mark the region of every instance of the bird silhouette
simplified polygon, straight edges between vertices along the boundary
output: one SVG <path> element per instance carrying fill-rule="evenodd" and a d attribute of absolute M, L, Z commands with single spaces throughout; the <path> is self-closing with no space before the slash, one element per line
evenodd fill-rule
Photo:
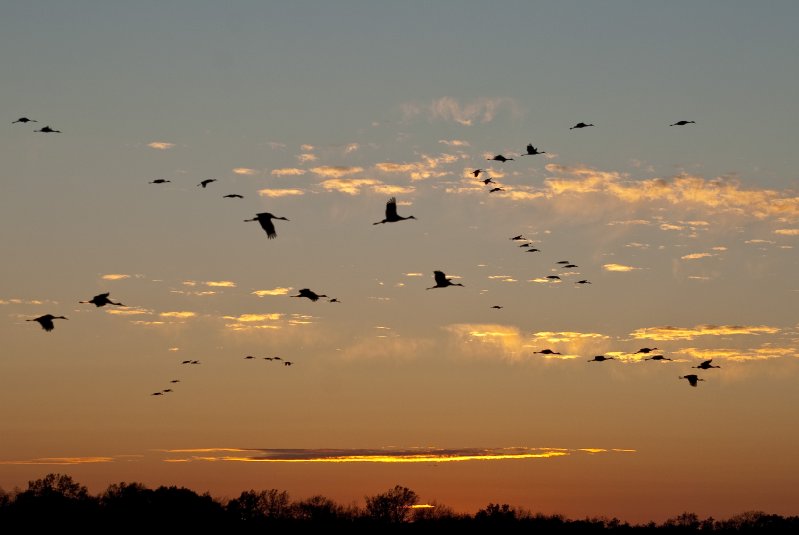
<path fill-rule="evenodd" d="M 163 394 L 163 392 L 162 392 L 158 391 L 160 392 L 155 392 L 150 395 L 154 396 L 162 396 Z"/>
<path fill-rule="evenodd" d="M 244 220 L 245 222 L 258 221 L 266 233 L 269 239 L 274 239 L 277 235 L 272 220 L 277 219 L 288 221 L 290 221 L 284 217 L 279 217 L 274 215 L 270 213 L 258 213 L 255 218 L 246 220 Z"/>
<path fill-rule="evenodd" d="M 526 251 L 528 252 L 540 252 L 540 249 L 535 248 L 531 248 Z"/>
<path fill-rule="evenodd" d="M 328 302 L 333 303 L 340 303 L 340 300 L 337 298 L 330 298 L 329 297 Z"/>
<path fill-rule="evenodd" d="M 237 198 L 242 199 L 243 197 L 242 195 L 238 194 L 226 194 L 228 195 L 224 195 L 223 198 Z"/>
<path fill-rule="evenodd" d="M 644 347 L 635 352 L 634 354 L 640 354 L 638 353 L 648 354 L 653 351 L 658 350 L 658 348 L 654 347 L 652 348 Z"/>
<path fill-rule="evenodd" d="M 614 357 L 607 357 L 603 355 L 598 355 L 593 357 L 594 358 L 588 361 L 591 362 L 601 362 L 614 359 Z"/>
<path fill-rule="evenodd" d="M 208 184 L 214 182 L 218 180 L 216 179 L 206 179 L 202 181 L 197 185 L 205 189 Z"/>
<path fill-rule="evenodd" d="M 416 219 L 413 215 L 405 217 L 398 215 L 397 210 L 397 205 L 396 198 L 392 197 L 387 201 L 385 210 L 386 218 L 380 221 L 373 223 L 373 225 L 396 222 L 411 219 Z"/>
<path fill-rule="evenodd" d="M 524 248 L 531 247 L 531 244 L 529 243 L 525 243 L 518 246 L 521 248 Z"/>
<path fill-rule="evenodd" d="M 284 361 L 284 366 L 290 366 L 294 363 L 291 361 Z"/>
<path fill-rule="evenodd" d="M 174 384 L 177 383 L 178 383 L 181 381 L 177 379 L 174 379 L 169 382 Z"/>
<path fill-rule="evenodd" d="M 255 357 L 251 355 L 248 355 L 243 358 L 247 360 L 253 359 L 255 358 Z"/>
<path fill-rule="evenodd" d="M 38 121 L 31 119 L 27 117 L 21 117 L 15 121 L 12 122 L 12 124 L 19 123 L 38 122 Z"/>
<path fill-rule="evenodd" d="M 509 239 L 513 241 L 526 240 L 526 238 L 522 235 L 518 235 L 511 238 Z"/>
<path fill-rule="evenodd" d="M 711 363 L 713 359 L 709 359 L 709 360 L 704 361 L 697 366 L 692 366 L 692 368 L 702 369 L 705 370 L 713 368 L 720 368 L 720 366 L 715 366 L 711 364 Z"/>
<path fill-rule="evenodd" d="M 583 279 L 585 280 L 576 281 L 575 284 L 580 284 L 582 285 L 587 284 L 591 284 L 591 282 L 587 280 Z"/>
<path fill-rule="evenodd" d="M 329 297 L 323 294 L 318 294 L 307 288 L 299 289 L 299 294 L 291 296 L 289 297 L 304 297 L 309 299 L 314 302 L 319 300 L 322 297 Z"/>
<path fill-rule="evenodd" d="M 283 359 L 280 357 L 273 357 L 273 360 L 277 360 L 279 361 Z"/>
<path fill-rule="evenodd" d="M 200 361 L 198 360 L 192 360 L 188 363 L 193 365 L 196 364 L 200 364 Z"/>
<path fill-rule="evenodd" d="M 587 127 L 594 126 L 593 124 L 588 124 L 581 122 L 578 123 L 572 127 L 569 128 L 572 129 L 578 129 Z"/>
<path fill-rule="evenodd" d="M 483 169 L 474 169 L 476 170 L 472 171 L 473 176 L 476 178 L 478 177 L 480 173 L 484 171 Z"/>
<path fill-rule="evenodd" d="M 690 375 L 680 376 L 677 378 L 683 379 L 687 379 L 691 387 L 696 387 L 698 383 L 698 381 L 704 381 L 704 379 L 698 378 L 698 376 L 694 374 L 688 374 Z"/>
<path fill-rule="evenodd" d="M 434 273 L 434 278 L 436 283 L 433 287 L 426 288 L 427 290 L 437 288 L 443 288 L 449 286 L 459 286 L 463 287 L 464 285 L 460 283 L 455 283 L 451 281 L 451 279 L 447 278 L 444 272 L 436 270 Z"/>
<path fill-rule="evenodd" d="M 497 305 L 492 305 L 494 306 L 489 307 L 493 309 L 498 309 L 498 310 L 503 308 L 503 306 Z"/>
<path fill-rule="evenodd" d="M 558 261 L 555 263 L 560 264 L 570 264 L 570 261 Z"/>
<path fill-rule="evenodd" d="M 109 299 L 110 292 L 106 292 L 95 296 L 91 300 L 85 301 L 79 301 L 79 303 L 89 303 L 93 304 L 97 307 L 101 307 L 109 304 L 119 306 L 127 306 L 118 302 L 114 302 Z"/>
<path fill-rule="evenodd" d="M 495 183 L 491 177 L 486 178 L 481 181 L 486 185 L 493 183 L 495 184 Z"/>
<path fill-rule="evenodd" d="M 667 361 L 671 361 L 673 360 L 662 355 L 653 355 L 653 356 L 643 359 L 646 360 L 662 361 L 669 360 Z"/>
<path fill-rule="evenodd" d="M 559 276 L 555 275 L 552 275 L 545 277 L 553 281 L 557 280 L 561 280 L 561 278 Z"/>
<path fill-rule="evenodd" d="M 543 349 L 543 350 L 533 352 L 536 354 L 555 355 L 561 355 L 561 353 L 554 351 L 550 349 Z"/>
<path fill-rule="evenodd" d="M 535 147 L 532 144 L 528 144 L 526 148 L 527 152 L 526 154 L 522 154 L 521 156 L 532 155 L 543 154 L 546 152 L 544 151 L 540 151 Z"/>
<path fill-rule="evenodd" d="M 35 132 L 50 133 L 61 133 L 61 131 L 52 129 L 50 126 L 45 126 L 38 130 L 35 130 Z"/>
<path fill-rule="evenodd" d="M 489 189 L 489 193 L 492 193 L 501 191 L 505 191 L 503 188 L 499 187 L 495 187 L 490 190 Z"/>
<path fill-rule="evenodd" d="M 173 392 L 173 390 L 169 388 L 165 389 L 163 389 L 162 392 L 165 393 Z"/>
<path fill-rule="evenodd" d="M 507 158 L 500 154 L 496 155 L 491 158 L 486 159 L 491 160 L 503 162 L 515 160 L 512 158 Z"/>
<path fill-rule="evenodd" d="M 39 323 L 44 330 L 48 332 L 54 329 L 53 319 L 69 319 L 63 316 L 56 316 L 49 314 L 47 314 L 33 319 L 29 319 L 25 321 L 35 321 Z"/>
<path fill-rule="evenodd" d="M 561 266 L 564 268 L 571 268 L 580 267 L 574 264 L 566 264 Z"/>
<path fill-rule="evenodd" d="M 180 363 L 183 364 L 191 364 L 192 361 L 190 360 L 184 360 Z"/>
<path fill-rule="evenodd" d="M 148 182 L 151 184 L 159 184 L 168 183 L 172 182 L 170 180 L 162 179 L 155 179 L 155 180 Z"/>
<path fill-rule="evenodd" d="M 688 121 L 683 120 L 679 121 L 670 125 L 671 126 L 676 126 L 674 125 L 681 126 L 689 124 L 695 124 L 695 121 Z"/>

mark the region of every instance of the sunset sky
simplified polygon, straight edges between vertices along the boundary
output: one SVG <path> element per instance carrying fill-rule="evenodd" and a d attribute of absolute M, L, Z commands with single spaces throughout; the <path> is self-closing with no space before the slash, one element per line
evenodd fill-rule
<path fill-rule="evenodd" d="M 605 514 L 634 522 L 661 521 L 684 511 L 721 518 L 747 510 L 799 515 L 799 278 L 799 175 L 796 167 L 799 71 L 798 3 L 581 1 L 299 2 L 7 2 L 0 6 L 1 126 L 0 146 L 0 488 L 9 491 L 50 472 L 68 473 L 95 493 L 118 481 L 181 485 L 225 499 L 249 489 L 282 489 L 298 500 L 318 493 L 347 505 L 400 484 L 416 491 L 424 503 L 436 502 L 470 514 L 492 502 L 577 518 Z M 251 219 L 260 211 L 280 215 L 273 240 Z M 381 225 L 388 198 L 396 196 L 399 214 L 417 219 Z M 46 314 L 67 316 L 49 333 L 30 320 Z M 434 269 L 464 285 L 431 290 Z M 80 304 L 105 291 L 123 306 Z M 339 300 L 293 298 L 303 287 Z M 672 360 L 646 361 L 643 347 Z M 695 389 L 682 376 L 694 373 L 703 379 Z M 529 142 L 545 154 L 521 156 Z M 719 369 L 692 369 L 708 358 Z M 62 133 L 35 132 L 46 125 Z M 588 363 L 597 354 L 614 359 Z"/>

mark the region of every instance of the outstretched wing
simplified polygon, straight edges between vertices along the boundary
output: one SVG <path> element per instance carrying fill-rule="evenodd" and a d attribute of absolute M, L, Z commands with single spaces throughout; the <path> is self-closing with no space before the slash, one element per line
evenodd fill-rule
<path fill-rule="evenodd" d="M 396 198 L 392 197 L 387 201 L 386 206 L 386 219 L 391 220 L 397 218 L 398 214 L 397 213 L 397 209 Z"/>
<path fill-rule="evenodd" d="M 259 216 L 258 220 L 261 226 L 266 233 L 269 239 L 273 239 L 276 238 L 276 231 L 273 223 L 271 218 L 267 217 L 261 217 Z"/>
<path fill-rule="evenodd" d="M 440 271 L 434 271 L 434 278 L 437 285 L 446 285 L 448 281 L 444 272 Z"/>
<path fill-rule="evenodd" d="M 535 147 L 531 144 L 528 144 L 527 146 L 527 150 L 528 154 L 534 154 L 536 151 Z"/>

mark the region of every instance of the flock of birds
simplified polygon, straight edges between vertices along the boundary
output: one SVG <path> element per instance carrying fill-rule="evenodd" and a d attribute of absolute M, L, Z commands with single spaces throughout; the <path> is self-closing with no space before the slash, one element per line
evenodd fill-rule
<path fill-rule="evenodd" d="M 273 220 L 290 221 L 286 217 L 278 216 L 268 212 L 261 212 L 244 222 L 258 222 L 270 240 L 276 238 L 277 234 Z M 392 197 L 385 204 L 385 218 L 372 224 L 376 225 L 416 219 L 415 215 L 403 216 L 398 215 L 396 198 Z M 435 284 L 426 290 L 458 286 L 465 287 L 461 282 L 455 282 L 442 271 L 436 269 L 433 274 Z M 297 294 L 289 297 L 306 298 L 313 302 L 326 298 L 328 302 L 339 303 L 339 299 L 304 288 Z M 93 304 L 98 308 L 108 305 L 127 306 L 109 299 L 110 291 L 96 295 L 88 301 L 78 301 L 83 304 Z M 46 332 L 54 330 L 54 319 L 69 319 L 64 316 L 46 314 L 26 321 L 37 321 Z M 474 169 L 470 173 L 487 186 L 494 185 L 488 193 L 503 191 L 490 176 L 480 179 L 480 175 L 486 173 L 486 169 Z M 525 248 L 527 252 L 540 252 L 539 248 L 532 247 L 531 241 L 520 234 L 509 239 L 513 241 L 525 241 L 518 247 Z M 547 153 L 529 143 L 525 152 L 518 156 L 533 156 Z M 687 380 L 692 387 L 696 387 L 699 381 L 705 381 L 696 374 L 686 374 L 678 378 Z M 711 359 L 692 367 L 703 370 L 721 367 L 713 365 Z M 486 160 L 504 163 L 515 159 L 498 154 Z M 292 366 L 294 362 L 275 357 L 261 357 L 265 361 L 281 361 L 285 367 Z M 669 361 L 673 360 L 661 354 L 647 356 L 644 360 L 661 361 Z M 602 362 L 614 359 L 614 356 L 596 355 L 588 362 Z M 580 267 L 566 260 L 556 262 L 565 269 Z M 218 179 L 205 179 L 196 185 L 204 189 Z M 533 353 L 545 355 L 561 355 L 552 349 L 544 349 Z M 648 354 L 659 349 L 644 347 L 632 354 Z M 35 132 L 62 133 L 46 125 Z M 570 130 L 596 126 L 579 121 Z M 683 126 L 696 123 L 694 121 L 680 120 L 669 126 Z M 152 393 L 153 396 L 161 396 L 173 391 L 170 387 Z M 559 283 L 562 279 L 559 275 L 546 275 L 546 280 Z M 37 122 L 27 117 L 21 117 L 11 124 Z M 152 184 L 163 184 L 172 182 L 167 179 L 160 178 L 148 182 Z M 200 360 L 183 360 L 182 365 L 200 365 Z M 579 285 L 592 284 L 587 278 L 574 282 Z M 239 194 L 226 194 L 224 198 L 244 198 Z M 505 307 L 493 304 L 492 309 L 500 310 Z M 255 356 L 247 355 L 244 360 L 256 360 Z M 179 383 L 180 379 L 172 379 L 171 384 Z"/>

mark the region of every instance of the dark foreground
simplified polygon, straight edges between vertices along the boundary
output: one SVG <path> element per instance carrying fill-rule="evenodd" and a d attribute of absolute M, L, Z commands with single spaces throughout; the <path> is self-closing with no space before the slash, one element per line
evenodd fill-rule
<path fill-rule="evenodd" d="M 342 506 L 320 495 L 298 501 L 291 501 L 287 492 L 275 489 L 243 491 L 237 499 L 220 501 L 207 494 L 198 494 L 189 489 L 173 486 L 150 489 L 139 483 L 114 483 L 96 497 L 68 475 L 50 474 L 43 478 L 28 482 L 28 489 L 9 492 L 0 489 L 0 534 L 16 530 L 38 533 L 41 528 L 73 528 L 82 533 L 120 533 L 143 530 L 155 532 L 198 530 L 204 532 L 216 530 L 221 533 L 283 533 L 330 532 L 350 534 L 370 533 L 526 533 L 645 533 L 650 532 L 683 533 L 695 532 L 710 533 L 799 533 L 799 516 L 784 517 L 759 511 L 748 511 L 723 520 L 701 519 L 692 513 L 682 513 L 659 524 L 653 523 L 632 525 L 615 518 L 568 519 L 559 515 L 536 514 L 507 505 L 490 503 L 473 515 L 455 513 L 445 505 L 419 506 L 416 492 L 398 485 L 384 493 L 365 497 L 365 507 Z"/>

